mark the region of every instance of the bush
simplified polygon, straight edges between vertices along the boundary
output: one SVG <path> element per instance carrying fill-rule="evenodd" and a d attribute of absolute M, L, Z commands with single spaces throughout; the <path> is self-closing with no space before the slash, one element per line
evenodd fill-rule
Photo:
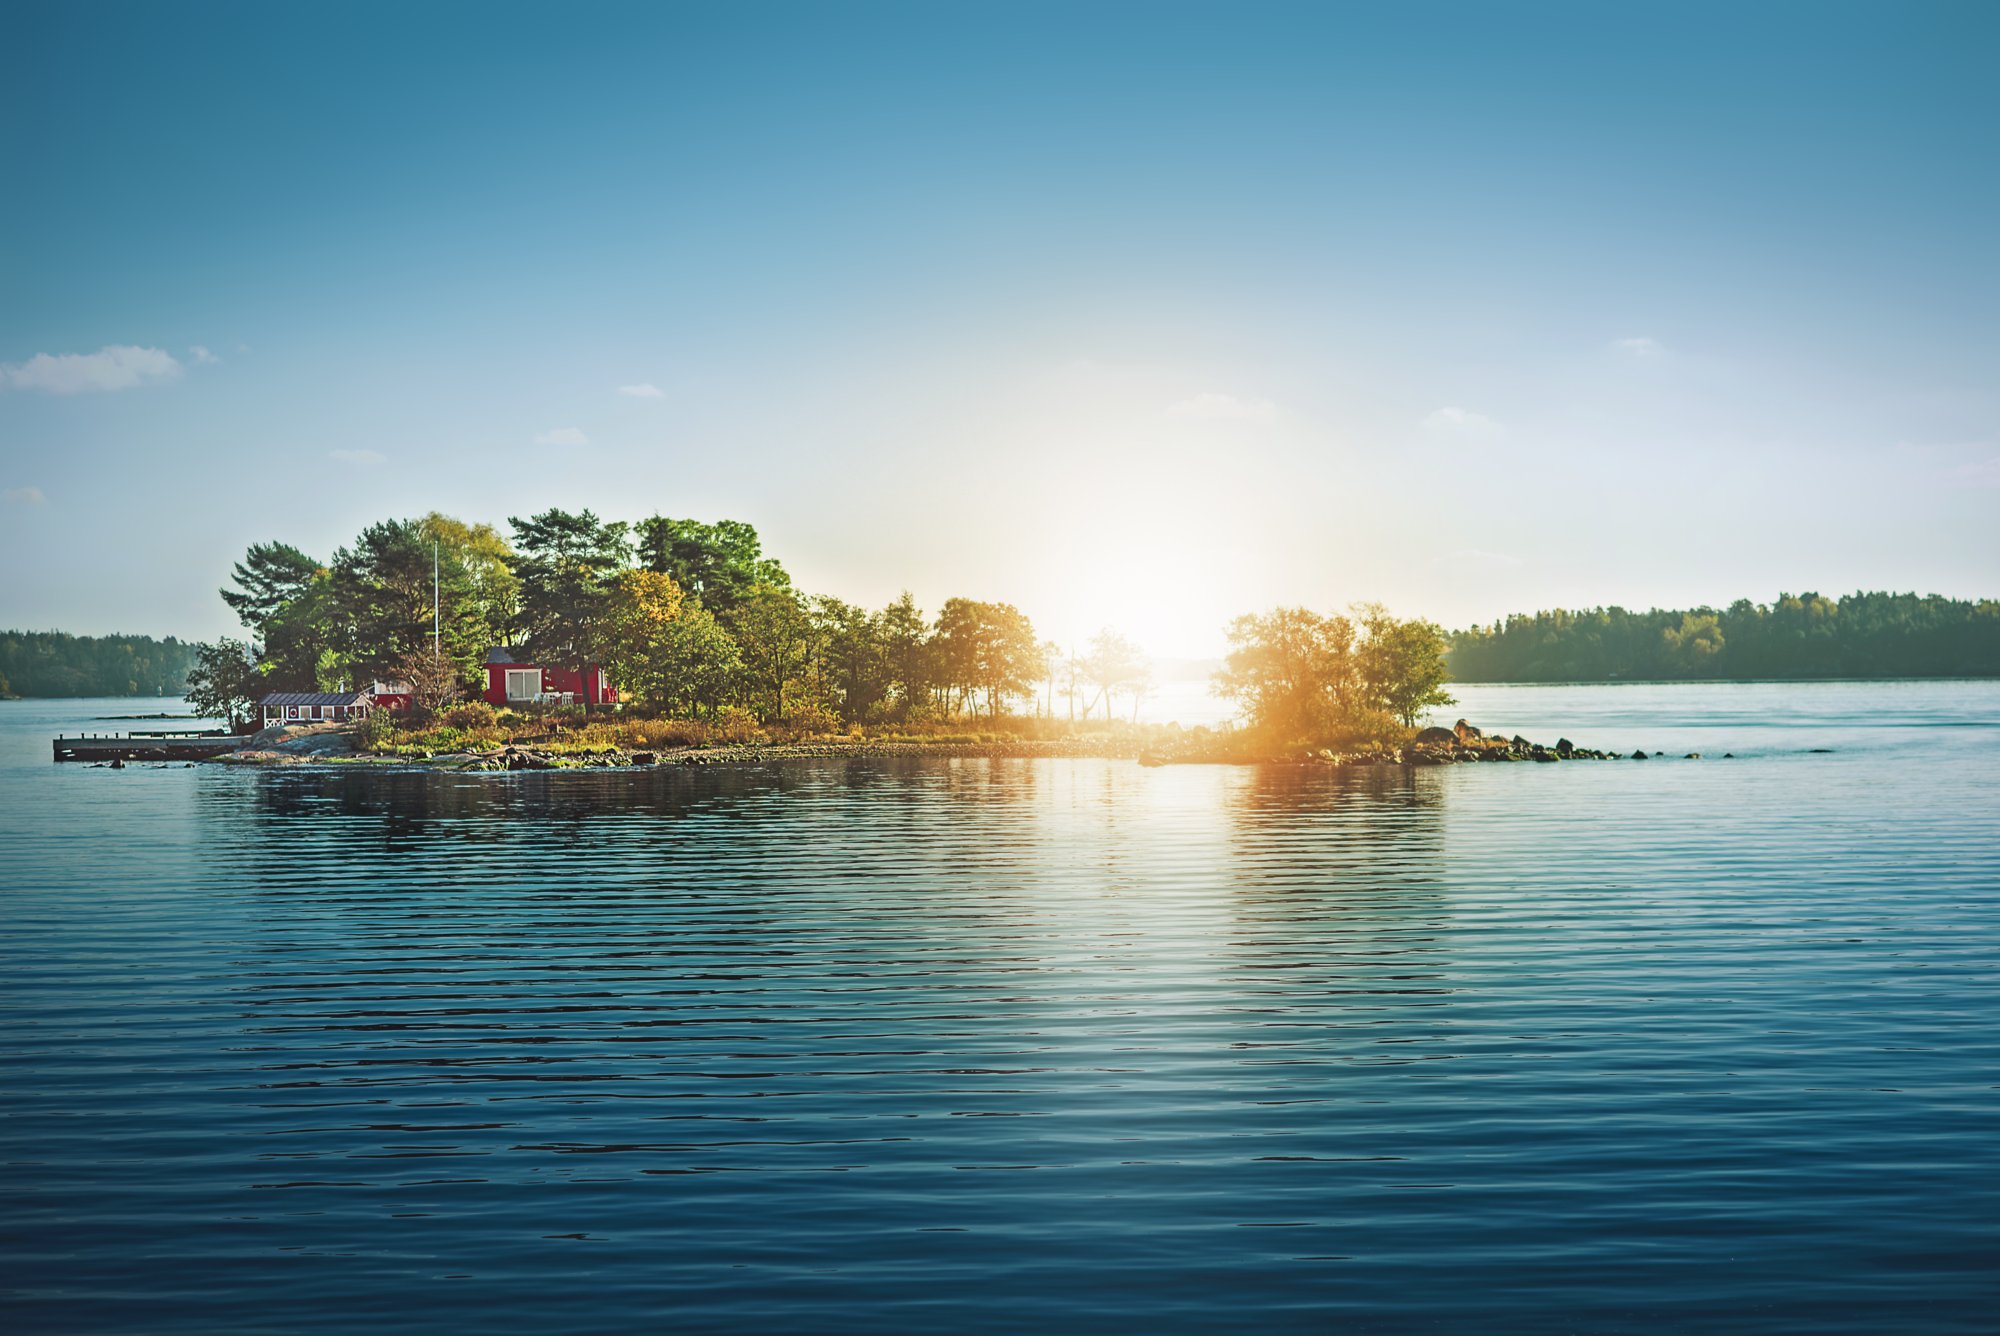
<path fill-rule="evenodd" d="M 447 709 L 440 716 L 442 724 L 457 729 L 481 729 L 495 727 L 500 719 L 498 713 L 490 703 L 482 701 L 460 703 Z"/>
<path fill-rule="evenodd" d="M 785 730 L 797 736 L 811 736 L 838 733 L 841 729 L 840 719 L 832 713 L 819 705 L 807 705 L 790 711 L 781 724 Z"/>
<path fill-rule="evenodd" d="M 759 728 L 754 716 L 748 711 L 732 705 L 720 711 L 709 726 L 710 742 L 727 745 L 746 743 L 756 740 L 759 735 Z"/>
<path fill-rule="evenodd" d="M 389 710 L 370 710 L 355 727 L 355 741 L 358 749 L 366 752 L 381 751 L 393 745 L 395 722 Z"/>

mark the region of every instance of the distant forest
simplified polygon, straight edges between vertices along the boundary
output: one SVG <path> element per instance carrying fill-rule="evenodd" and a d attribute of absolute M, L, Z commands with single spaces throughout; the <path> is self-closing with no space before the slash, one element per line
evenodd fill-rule
<path fill-rule="evenodd" d="M 170 638 L 159 640 L 142 636 L 81 637 L 60 632 L 0 631 L 0 694 L 34 697 L 123 696 L 133 695 L 179 697 L 186 691 L 188 675 L 200 646 Z"/>
<path fill-rule="evenodd" d="M 2000 676 L 2000 600 L 1963 601 L 1932 595 L 1858 592 L 1835 600 L 1812 594 L 1781 594 L 1768 606 L 1741 599 L 1724 609 L 1629 611 L 1619 607 L 1513 615 L 1502 622 L 1452 633 L 1448 662 L 1453 680 L 1469 682 L 1579 682 L 1641 680 L 1854 678 Z"/>

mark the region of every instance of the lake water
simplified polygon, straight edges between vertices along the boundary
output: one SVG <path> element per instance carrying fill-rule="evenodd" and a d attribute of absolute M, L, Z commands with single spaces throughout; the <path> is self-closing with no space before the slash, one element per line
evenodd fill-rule
<path fill-rule="evenodd" d="M 156 702 L 0 703 L 0 1318 L 11 1331 L 1440 1331 L 1969 1332 L 1995 1329 L 2000 1264 L 2000 683 L 1461 689 L 1463 714 L 1507 733 L 1713 758 L 1358 772 L 1063 761 L 814 762 L 741 769 L 472 776 L 51 765 L 47 739 L 92 717 L 160 708 Z"/>

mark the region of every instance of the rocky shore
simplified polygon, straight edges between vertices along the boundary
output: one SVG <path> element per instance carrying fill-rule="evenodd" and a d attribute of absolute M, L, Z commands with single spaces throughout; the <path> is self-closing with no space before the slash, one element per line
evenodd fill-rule
<path fill-rule="evenodd" d="M 419 754 L 371 754 L 358 752 L 348 726 L 329 724 L 272 727 L 246 739 L 244 749 L 215 758 L 214 763 L 238 765 L 367 765 L 469 772 L 502 772 L 759 764 L 787 760 L 837 758 L 1054 758 L 1135 760 L 1144 765 L 1277 763 L 1347 767 L 1394 766 L 1417 767 L 1472 763 L 1549 763 L 1627 759 L 1625 754 L 1578 747 L 1565 737 L 1548 746 L 1520 736 L 1490 736 L 1461 719 L 1453 728 L 1426 728 L 1405 745 L 1344 751 L 1316 749 L 1274 755 L 1244 748 L 1239 735 L 1194 729 L 1167 744 L 1088 737 L 1046 740 L 962 741 L 842 738 L 792 743 L 761 743 L 655 750 L 553 747 L 520 740 L 494 750 Z M 1637 751 L 1628 758 L 1644 760 L 1655 754 Z"/>

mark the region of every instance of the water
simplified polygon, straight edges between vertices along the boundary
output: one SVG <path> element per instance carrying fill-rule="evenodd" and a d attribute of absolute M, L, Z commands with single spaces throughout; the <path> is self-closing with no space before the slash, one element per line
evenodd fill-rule
<path fill-rule="evenodd" d="M 2000 683 L 1463 689 L 1465 714 L 1510 733 L 1737 758 L 1357 773 L 1057 761 L 812 763 L 739 770 L 484 776 L 51 766 L 56 730 L 145 702 L 0 704 L 0 1313 L 11 1331 L 1068 1331 L 1991 1331 L 2000 1258 Z"/>

